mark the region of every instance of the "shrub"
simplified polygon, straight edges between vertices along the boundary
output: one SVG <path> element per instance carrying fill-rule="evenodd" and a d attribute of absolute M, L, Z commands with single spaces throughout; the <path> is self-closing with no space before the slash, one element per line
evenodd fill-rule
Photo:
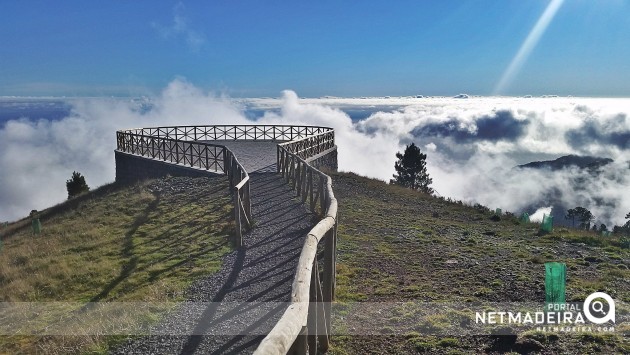
<path fill-rule="evenodd" d="M 86 182 L 84 177 L 78 172 L 74 171 L 72 175 L 71 179 L 67 180 L 66 184 L 68 195 L 68 199 L 88 191 L 90 189 Z"/>

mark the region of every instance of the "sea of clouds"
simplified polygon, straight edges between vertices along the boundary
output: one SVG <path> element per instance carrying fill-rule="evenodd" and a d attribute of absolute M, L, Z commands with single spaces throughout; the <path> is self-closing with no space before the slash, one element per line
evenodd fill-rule
<path fill-rule="evenodd" d="M 42 209 L 66 199 L 65 182 L 75 170 L 85 175 L 89 185 L 94 187 L 114 181 L 115 130 L 126 128 L 166 125 L 219 124 L 305 124 L 331 126 L 336 130 L 340 169 L 388 181 L 394 172 L 395 152 L 404 150 L 405 145 L 415 141 L 428 156 L 428 170 L 437 194 L 508 211 L 533 213 L 540 208 L 556 205 L 588 207 L 596 217 L 596 222 L 609 225 L 622 224 L 626 213 L 630 212 L 629 166 L 630 152 L 630 99 L 465 97 L 461 98 L 336 98 L 302 99 L 291 91 L 284 91 L 279 99 L 233 99 L 199 89 L 183 79 L 175 79 L 156 97 L 137 99 L 88 98 L 64 100 L 70 110 L 66 117 L 54 120 L 23 116 L 0 124 L 0 220 L 11 220 L 26 216 L 31 209 Z M 612 158 L 615 162 L 604 167 L 598 176 L 573 168 L 554 172 L 530 169 L 513 169 L 517 165 L 539 160 L 551 160 L 567 154 L 588 155 Z M 349 116 L 348 112 L 360 113 L 361 119 Z"/>

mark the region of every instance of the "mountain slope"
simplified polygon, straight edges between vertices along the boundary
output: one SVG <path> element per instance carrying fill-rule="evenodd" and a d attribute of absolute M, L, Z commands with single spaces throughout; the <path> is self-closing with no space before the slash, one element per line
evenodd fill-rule
<path fill-rule="evenodd" d="M 42 306 L 54 301 L 71 301 L 74 308 L 88 302 L 166 302 L 180 299 L 185 289 L 193 280 L 218 270 L 222 262 L 222 256 L 232 250 L 228 242 L 232 227 L 230 219 L 232 209 L 226 180 L 223 176 L 214 178 L 168 178 L 125 187 L 110 185 L 42 212 L 42 235 L 32 235 L 28 221 L 16 222 L 3 236 L 4 247 L 0 253 L 0 302 L 36 302 Z M 17 353 L 102 352 L 113 338 L 91 335 L 80 337 L 19 337 L 0 336 L 0 353 Z M 138 323 L 154 319 L 161 310 L 157 306 L 144 314 L 135 314 L 136 318 L 118 313 L 108 324 L 120 323 L 129 326 L 128 332 Z M 100 334 L 102 324 L 82 324 L 86 334 Z M 2 323 L 0 327 L 12 327 L 16 329 L 37 325 Z M 48 318 L 55 319 L 51 313 Z"/>
<path fill-rule="evenodd" d="M 545 262 L 556 261 L 567 264 L 567 301 L 583 302 L 586 296 L 595 291 L 606 291 L 616 299 L 630 302 L 630 285 L 626 281 L 630 275 L 630 250 L 623 248 L 619 238 L 604 238 L 587 232 L 558 228 L 551 234 L 539 238 L 537 224 L 521 224 L 512 216 L 503 215 L 499 218 L 482 206 L 472 207 L 440 199 L 351 174 L 333 174 L 333 187 L 339 202 L 339 221 L 337 298 L 340 303 L 338 313 L 333 319 L 337 336 L 333 338 L 333 354 L 378 353 L 398 354 L 419 352 L 434 353 L 486 353 L 533 350 L 554 354 L 565 353 L 577 349 L 618 353 L 630 350 L 630 343 L 618 335 L 587 334 L 571 336 L 554 333 L 543 335 L 531 332 L 512 337 L 497 337 L 468 334 L 461 324 L 469 324 L 474 317 L 474 302 L 544 302 Z M 428 302 L 437 302 L 443 305 L 460 305 L 449 311 L 434 312 L 423 318 L 423 312 L 430 306 Z M 353 305 L 355 301 L 370 302 L 373 306 L 365 311 Z"/>

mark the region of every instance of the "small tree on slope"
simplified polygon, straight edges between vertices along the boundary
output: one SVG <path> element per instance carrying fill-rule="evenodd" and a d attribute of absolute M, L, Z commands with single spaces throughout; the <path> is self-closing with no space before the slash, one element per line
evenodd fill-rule
<path fill-rule="evenodd" d="M 433 189 L 429 186 L 432 182 L 432 180 L 427 172 L 426 163 L 427 155 L 422 153 L 418 147 L 413 143 L 406 146 L 404 154 L 396 153 L 398 160 L 395 164 L 395 169 L 397 173 L 393 175 L 394 179 L 390 179 L 390 183 L 399 185 L 430 194 L 433 193 Z"/>
<path fill-rule="evenodd" d="M 82 193 L 90 191 L 84 177 L 79 172 L 74 171 L 71 179 L 67 180 L 66 183 L 68 194 L 68 199 L 69 199 Z"/>

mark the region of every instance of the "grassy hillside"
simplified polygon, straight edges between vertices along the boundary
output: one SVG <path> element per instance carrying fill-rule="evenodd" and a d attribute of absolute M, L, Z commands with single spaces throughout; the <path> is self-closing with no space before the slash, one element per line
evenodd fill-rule
<path fill-rule="evenodd" d="M 3 231 L 3 248 L 0 252 L 0 302 L 36 302 L 69 301 L 89 302 L 126 301 L 159 302 L 180 300 L 187 285 L 200 276 L 211 273 L 219 269 L 223 255 L 230 251 L 229 236 L 233 229 L 230 220 L 232 210 L 225 177 L 210 178 L 171 178 L 149 181 L 134 186 L 124 187 L 109 185 L 76 199 L 42 212 L 42 235 L 33 235 L 28 220 L 15 223 Z M 0 341 L 0 353 L 67 352 L 103 351 L 112 339 L 98 336 L 76 337 L 33 337 L 1 336 Z M 150 321 L 155 319 L 151 314 L 141 321 Z M 120 321 L 135 322 L 120 315 Z"/>
<path fill-rule="evenodd" d="M 545 262 L 554 261 L 567 263 L 567 301 L 583 302 L 587 295 L 598 290 L 608 293 L 616 299 L 630 302 L 630 250 L 623 246 L 618 238 L 604 238 L 588 232 L 557 228 L 551 234 L 539 237 L 537 224 L 520 224 L 516 218 L 504 215 L 499 219 L 482 206 L 472 207 L 443 200 L 351 174 L 333 174 L 335 194 L 339 201 L 337 301 L 343 302 L 410 302 L 421 305 L 425 302 L 441 302 L 471 304 L 478 302 L 544 302 Z M 630 351 L 629 328 L 618 328 L 615 335 L 588 333 L 579 335 L 527 333 L 518 337 L 464 336 L 453 326 L 454 320 L 475 317 L 473 312 L 437 313 L 421 322 L 414 311 L 376 311 L 374 318 L 348 311 L 334 318 L 335 329 L 352 334 L 352 330 L 377 327 L 376 331 L 389 329 L 393 335 L 366 336 L 342 335 L 333 337 L 333 354 L 382 353 L 396 354 L 420 352 L 433 353 L 463 353 L 524 352 L 531 351 L 545 353 L 588 352 L 622 353 Z M 402 334 L 395 334 L 402 324 L 413 329 Z"/>

